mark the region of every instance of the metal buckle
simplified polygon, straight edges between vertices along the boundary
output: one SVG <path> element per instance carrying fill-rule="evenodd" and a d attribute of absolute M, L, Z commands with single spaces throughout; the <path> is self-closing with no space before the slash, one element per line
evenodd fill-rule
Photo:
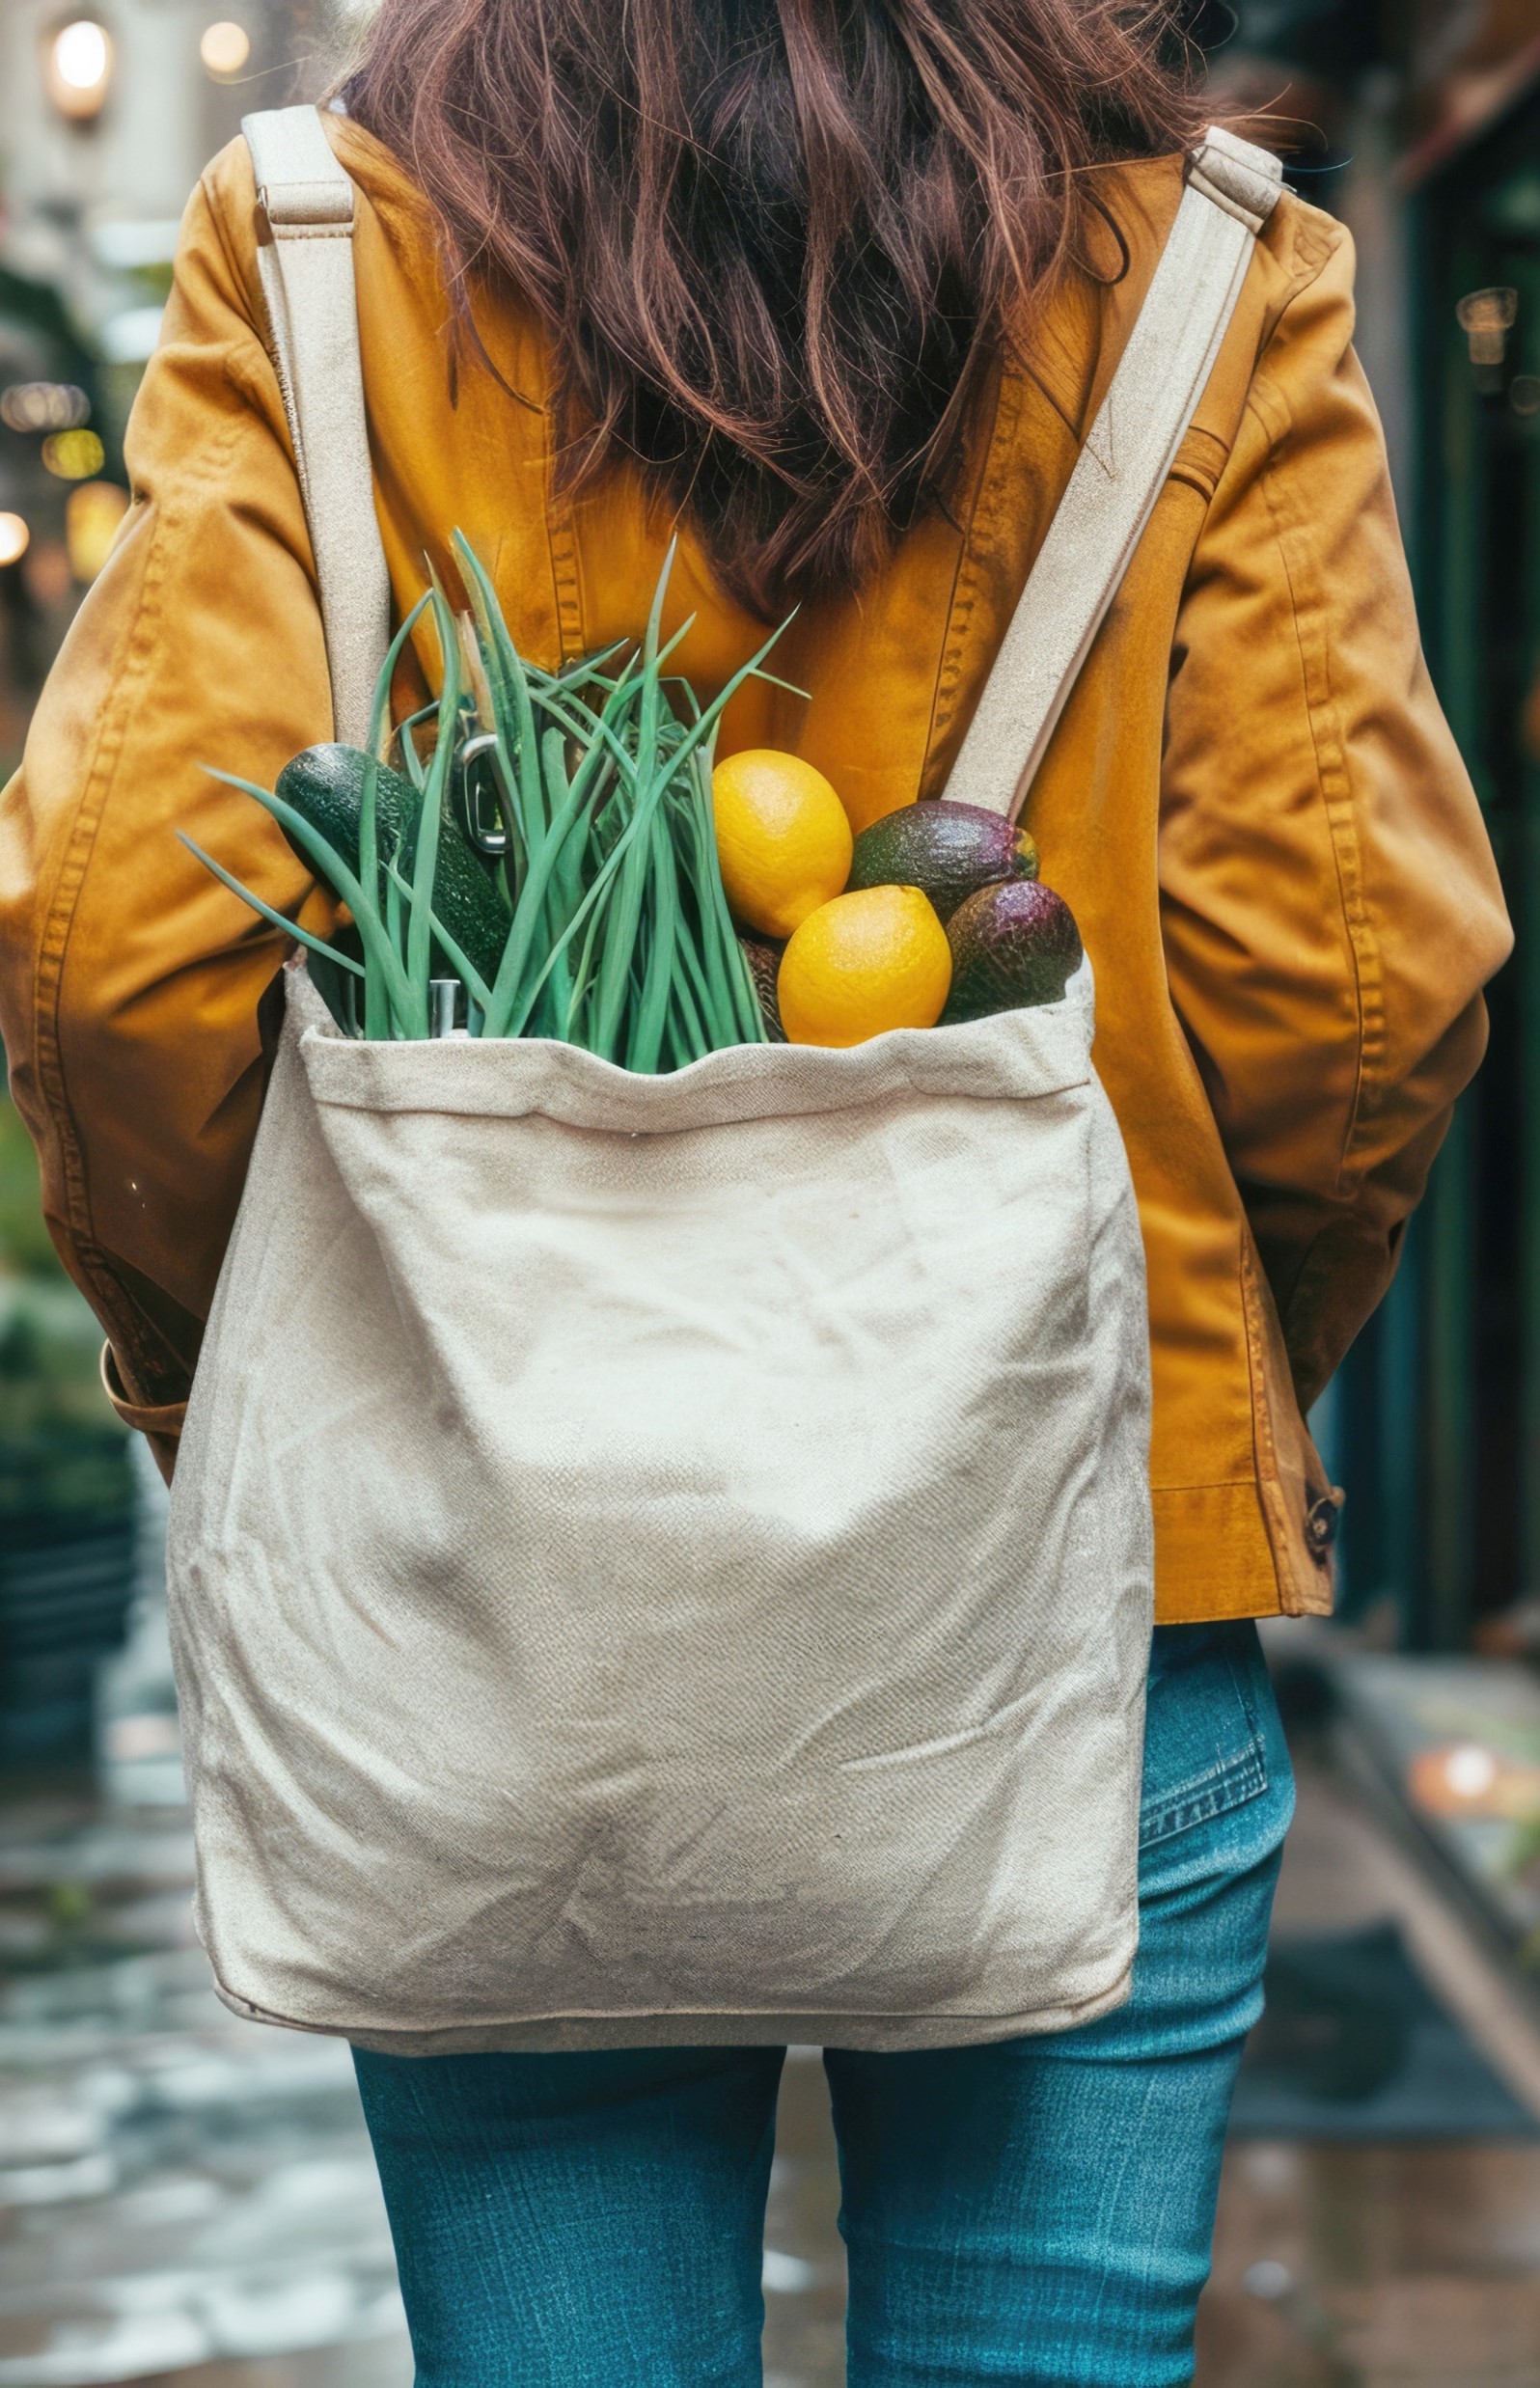
<path fill-rule="evenodd" d="M 463 745 L 456 761 L 454 799 L 457 822 L 465 837 L 475 850 L 491 860 L 505 855 L 509 841 L 500 808 L 495 779 L 482 760 L 499 746 L 498 732 L 486 731 L 474 736 Z"/>

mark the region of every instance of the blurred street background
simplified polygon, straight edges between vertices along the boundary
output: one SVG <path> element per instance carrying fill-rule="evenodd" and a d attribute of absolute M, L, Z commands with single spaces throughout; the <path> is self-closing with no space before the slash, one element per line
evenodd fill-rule
<path fill-rule="evenodd" d="M 1385 422 L 1435 676 L 1487 810 L 1521 943 L 1493 992 L 1493 1053 L 1441 1160 L 1392 1294 L 1316 1413 L 1318 1437 L 1346 1502 L 1341 1616 L 1332 1627 L 1279 1626 L 1269 1644 L 1297 1753 L 1303 1796 L 1278 1914 L 1268 2011 L 1243 2072 L 1201 2338 L 1199 2388 L 1540 2388 L 1540 0 L 1213 0 L 1193 17 L 1221 105 L 1272 109 L 1295 127 L 1290 180 L 1351 226 L 1360 249 L 1361 348 Z M 39 1216 L 30 1147 L 0 1090 L 0 2388 L 156 2381 L 195 2388 L 404 2388 L 411 2376 L 387 2234 L 344 2047 L 236 2022 L 214 2002 L 188 1920 L 190 1855 L 162 1606 L 163 1492 L 100 1399 L 95 1325 L 58 1269 Z M 251 109 L 323 91 L 368 11 L 316 0 L 112 0 L 85 15 L 47 0 L 0 0 L 0 782 L 18 761 L 36 691 L 126 506 L 122 432 L 159 323 L 180 209 L 201 167 Z M 837 2189 L 815 2052 L 791 2054 L 764 2264 L 770 2388 L 833 2388 L 842 2376 Z"/>

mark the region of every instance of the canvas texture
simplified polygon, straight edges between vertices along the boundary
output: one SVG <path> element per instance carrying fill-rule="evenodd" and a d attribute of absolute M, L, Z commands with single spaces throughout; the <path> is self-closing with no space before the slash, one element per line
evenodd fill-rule
<path fill-rule="evenodd" d="M 241 2012 L 408 2052 L 788 2039 L 888 2049 L 979 2041 L 1085 2021 L 1126 1996 L 1136 1935 L 1136 1817 L 1152 1593 L 1147 1331 L 1139 1221 L 1120 1137 L 1089 1060 L 1093 993 L 1086 967 L 1058 1004 L 837 1050 L 741 1047 L 652 1080 L 545 1040 L 359 1043 L 340 1036 L 297 964 L 260 1140 L 203 1354 L 172 1498 L 169 1577 L 199 1853 L 198 1923 L 225 1998 Z"/>

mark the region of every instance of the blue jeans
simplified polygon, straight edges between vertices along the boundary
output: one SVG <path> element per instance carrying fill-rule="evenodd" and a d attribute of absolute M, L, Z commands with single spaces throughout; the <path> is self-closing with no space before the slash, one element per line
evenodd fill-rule
<path fill-rule="evenodd" d="M 961 2049 L 890 2056 L 826 2050 L 849 2256 L 848 2378 L 852 2388 L 964 2388 L 1004 2381 L 1051 2388 L 1159 2388 L 1192 2379 L 1195 2308 L 1207 2272 L 1225 2120 L 1244 2036 L 1258 2017 L 1269 1911 L 1293 1794 L 1290 1767 L 1253 1626 L 1161 1629 L 1154 1637 L 1141 1815 L 1141 1939 L 1131 2004 L 1078 2031 Z M 783 2049 L 752 2046 L 412 2059 L 354 2051 L 392 2223 L 422 2388 L 748 2388 L 761 2380 L 761 2242 Z"/>

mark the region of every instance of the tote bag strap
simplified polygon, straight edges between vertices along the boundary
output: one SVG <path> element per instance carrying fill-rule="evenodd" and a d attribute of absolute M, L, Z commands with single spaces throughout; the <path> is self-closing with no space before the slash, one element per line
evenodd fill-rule
<path fill-rule="evenodd" d="M 257 182 L 260 242 L 258 256 L 277 368 L 311 535 L 332 689 L 334 735 L 351 745 L 367 745 L 374 680 L 389 645 L 391 588 L 375 509 L 358 332 L 352 239 L 355 197 L 352 181 L 332 152 L 316 110 L 307 105 L 253 114 L 242 120 Z"/>
<path fill-rule="evenodd" d="M 1092 425 L 1008 628 L 946 787 L 946 796 L 1015 818 L 1192 422 L 1230 321 L 1254 246 L 1281 189 L 1281 168 L 1275 156 L 1213 126 L 1192 157 L 1175 223 L 1107 396 Z"/>

